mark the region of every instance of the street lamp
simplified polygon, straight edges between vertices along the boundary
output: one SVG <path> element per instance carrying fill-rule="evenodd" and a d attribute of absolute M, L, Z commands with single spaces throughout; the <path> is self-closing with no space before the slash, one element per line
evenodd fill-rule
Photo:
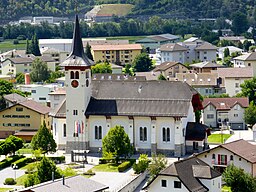
<path fill-rule="evenodd" d="M 16 169 L 18 169 L 18 166 L 15 164 L 14 163 L 12 167 L 14 170 L 14 179 L 16 182 Z"/>

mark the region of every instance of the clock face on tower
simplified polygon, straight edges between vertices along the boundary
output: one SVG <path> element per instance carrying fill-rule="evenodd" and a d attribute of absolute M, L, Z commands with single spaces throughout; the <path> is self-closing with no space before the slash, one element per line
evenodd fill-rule
<path fill-rule="evenodd" d="M 77 88 L 79 84 L 77 80 L 73 80 L 71 83 L 71 85 L 73 88 Z"/>

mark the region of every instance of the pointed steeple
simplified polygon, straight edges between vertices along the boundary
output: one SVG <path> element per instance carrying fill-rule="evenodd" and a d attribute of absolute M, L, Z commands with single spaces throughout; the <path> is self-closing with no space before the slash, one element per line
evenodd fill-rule
<path fill-rule="evenodd" d="M 69 55 L 65 61 L 60 65 L 63 66 L 89 66 L 93 64 L 93 62 L 89 59 L 87 57 L 84 52 L 83 44 L 80 32 L 80 29 L 78 15 L 76 15 L 74 28 L 72 46 L 71 51 Z"/>

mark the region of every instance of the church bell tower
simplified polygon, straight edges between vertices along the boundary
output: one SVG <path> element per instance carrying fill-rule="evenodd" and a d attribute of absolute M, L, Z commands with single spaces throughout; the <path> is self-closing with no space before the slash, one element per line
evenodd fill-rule
<path fill-rule="evenodd" d="M 66 144 L 66 152 L 69 153 L 73 150 L 84 150 L 88 148 L 88 137 L 86 137 L 86 132 L 88 135 L 88 131 L 86 127 L 86 119 L 84 114 L 89 103 L 91 96 L 91 65 L 94 63 L 86 57 L 88 56 L 85 55 L 82 41 L 80 31 L 78 16 L 76 15 L 73 35 L 72 48 L 70 53 L 67 58 L 60 66 L 64 67 L 65 73 L 66 102 L 66 123 L 67 127 Z"/>

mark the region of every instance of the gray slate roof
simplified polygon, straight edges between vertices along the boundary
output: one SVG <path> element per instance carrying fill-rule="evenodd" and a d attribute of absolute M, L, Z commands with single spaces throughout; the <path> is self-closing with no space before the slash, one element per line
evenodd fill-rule
<path fill-rule="evenodd" d="M 93 81 L 92 97 L 85 113 L 85 115 L 120 115 L 143 116 L 177 116 L 181 117 L 186 116 L 190 105 L 191 105 L 192 96 L 197 93 L 194 89 L 187 84 L 182 82 L 158 81 Z"/>
<path fill-rule="evenodd" d="M 210 190 L 202 183 L 198 180 L 202 178 L 207 179 L 212 179 L 221 176 L 221 174 L 212 168 L 207 164 L 201 160 L 196 157 L 192 157 L 179 161 L 178 161 L 169 166 L 165 169 L 161 171 L 159 175 L 170 176 L 177 176 L 190 192 L 206 192 Z M 148 184 L 145 188 L 149 188 L 151 183 L 155 181 L 153 180 L 152 182 Z"/>
<path fill-rule="evenodd" d="M 79 175 L 76 176 L 65 178 L 65 185 L 63 185 L 62 179 L 58 179 L 53 182 L 54 181 L 50 181 L 36 185 L 37 186 L 30 187 L 23 189 L 19 190 L 19 192 L 99 192 L 109 188 L 109 187 L 106 186 L 102 184 Z"/>
<path fill-rule="evenodd" d="M 173 52 L 178 51 L 182 51 L 184 52 L 188 50 L 187 48 L 182 46 L 177 43 L 169 43 L 167 44 L 161 45 L 160 49 L 158 50 L 163 51 Z"/>

